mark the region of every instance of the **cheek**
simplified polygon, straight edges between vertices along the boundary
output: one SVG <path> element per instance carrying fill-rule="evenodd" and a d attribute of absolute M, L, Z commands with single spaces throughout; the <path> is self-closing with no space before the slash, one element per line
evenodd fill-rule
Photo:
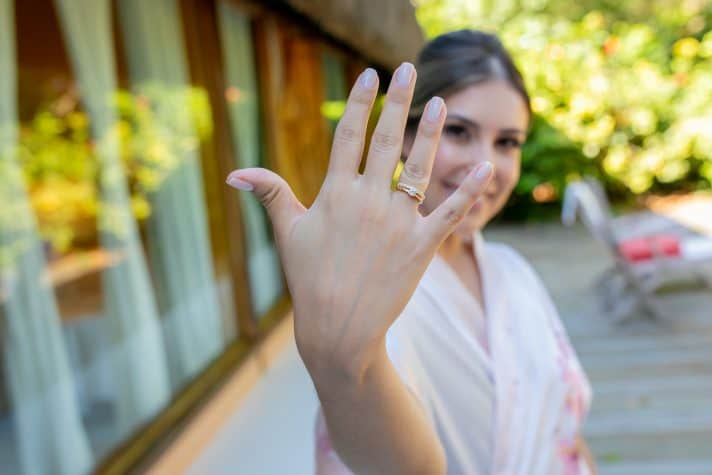
<path fill-rule="evenodd" d="M 448 192 L 442 187 L 442 180 L 453 172 L 453 168 L 457 167 L 456 150 L 444 141 L 441 141 L 436 152 L 430 179 L 429 185 L 426 191 L 426 200 L 421 206 L 421 212 L 426 215 L 430 213 L 448 197 Z"/>
<path fill-rule="evenodd" d="M 457 151 L 453 145 L 446 142 L 446 140 L 441 140 L 435 155 L 431 176 L 431 181 L 439 180 L 448 175 L 457 164 L 456 156 Z"/>
<path fill-rule="evenodd" d="M 504 197 L 505 201 L 516 185 L 520 177 L 520 158 L 508 158 L 507 160 L 503 160 L 497 165 L 497 169 L 495 177 L 498 187 L 498 193 L 505 195 Z"/>
<path fill-rule="evenodd" d="M 502 167 L 499 179 L 502 181 L 502 187 L 507 191 L 507 195 L 509 195 L 517 184 L 519 180 L 519 175 L 521 168 L 519 164 L 519 159 L 514 160 L 510 160 L 506 166 Z"/>
<path fill-rule="evenodd" d="M 491 189 L 487 191 L 491 194 L 487 206 L 479 212 L 473 213 L 458 226 L 458 233 L 464 236 L 470 235 L 474 229 L 483 229 L 492 218 L 504 207 L 519 179 L 520 173 L 520 169 L 519 160 L 513 160 L 510 156 L 506 162 L 498 163 L 496 170 L 495 175 L 490 183 Z"/>

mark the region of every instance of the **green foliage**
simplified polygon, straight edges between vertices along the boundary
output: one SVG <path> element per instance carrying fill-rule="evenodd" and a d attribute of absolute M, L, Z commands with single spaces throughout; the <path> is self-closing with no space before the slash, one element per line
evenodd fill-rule
<path fill-rule="evenodd" d="M 77 97 L 69 92 L 47 103 L 29 120 L 20 124 L 18 149 L 6 151 L 0 163 L 4 187 L 11 196 L 3 197 L 5 205 L 0 216 L 0 227 L 5 230 L 17 229 L 17 233 L 6 231 L 3 236 L 21 236 L 31 225 L 17 220 L 19 216 L 35 216 L 41 236 L 58 252 L 65 252 L 74 246 L 95 246 L 97 238 L 97 216 L 102 205 L 105 213 L 113 211 L 103 198 L 100 184 L 102 180 L 126 177 L 131 191 L 131 211 L 136 219 L 146 219 L 151 213 L 150 197 L 161 185 L 168 175 L 185 161 L 194 158 L 201 140 L 212 134 L 211 111 L 207 94 L 201 89 L 149 83 L 143 86 L 135 93 L 123 90 L 116 91 L 113 98 L 116 122 L 106 136 L 97 141 L 91 137 L 90 118 L 81 108 Z M 101 166 L 100 157 L 106 153 L 119 153 L 123 170 L 115 170 L 119 177 L 108 177 L 108 168 Z M 32 212 L 27 211 L 24 195 L 28 196 Z M 3 249 L 8 249 L 12 243 L 3 242 Z"/>
<path fill-rule="evenodd" d="M 584 0 L 577 2 L 554 0 L 481 1 L 473 0 L 417 0 L 417 17 L 429 36 L 460 28 L 473 28 L 496 32 L 514 57 L 523 73 L 530 92 L 535 118 L 531 137 L 523 152 L 522 178 L 507 211 L 507 215 L 519 218 L 538 214 L 537 201 L 557 203 L 567 182 L 585 174 L 601 178 L 613 195 L 622 198 L 648 192 L 690 191 L 712 188 L 712 31 L 712 4 L 711 0 L 643 1 Z"/>
<path fill-rule="evenodd" d="M 0 124 L 0 204 L 0 256 L 0 273 L 5 272 L 8 266 L 12 261 L 14 257 L 26 251 L 29 243 L 25 237 L 32 231 L 34 224 L 27 200 L 18 199 L 19 196 L 24 196 L 25 192 L 22 171 L 18 166 L 16 160 L 16 149 L 6 145 L 14 141 L 16 124 Z"/>

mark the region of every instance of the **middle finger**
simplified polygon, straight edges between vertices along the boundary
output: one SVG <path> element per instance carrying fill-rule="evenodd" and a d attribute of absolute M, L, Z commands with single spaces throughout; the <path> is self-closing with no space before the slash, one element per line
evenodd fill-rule
<path fill-rule="evenodd" d="M 404 132 L 413 92 L 416 74 L 415 69 L 411 63 L 403 63 L 395 72 L 387 93 L 386 101 L 371 140 L 364 175 L 369 181 L 373 181 L 378 186 L 382 186 L 385 192 L 390 190 L 390 183 L 397 163 L 400 158 Z"/>

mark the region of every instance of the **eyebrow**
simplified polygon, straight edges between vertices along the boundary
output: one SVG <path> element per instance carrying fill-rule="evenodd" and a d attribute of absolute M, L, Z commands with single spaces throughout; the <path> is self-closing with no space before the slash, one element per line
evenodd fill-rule
<path fill-rule="evenodd" d="M 462 122 L 473 128 L 477 130 L 481 129 L 481 125 L 477 122 L 465 117 L 458 114 L 448 114 L 446 118 L 449 119 L 454 119 L 458 121 Z M 507 133 L 520 134 L 526 137 L 526 133 L 522 129 L 516 128 L 505 128 L 500 130 L 501 133 Z"/>

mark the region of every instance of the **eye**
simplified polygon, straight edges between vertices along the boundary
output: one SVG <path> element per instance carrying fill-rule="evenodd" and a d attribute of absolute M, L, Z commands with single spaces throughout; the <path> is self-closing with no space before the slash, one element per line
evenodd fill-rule
<path fill-rule="evenodd" d="M 458 140 L 465 141 L 470 139 L 470 132 L 463 126 L 455 124 L 444 125 L 443 133 L 448 136 L 454 138 Z"/>
<path fill-rule="evenodd" d="M 496 147 L 501 147 L 507 149 L 519 149 L 522 147 L 522 143 L 518 139 L 511 137 L 503 137 L 496 140 Z"/>

